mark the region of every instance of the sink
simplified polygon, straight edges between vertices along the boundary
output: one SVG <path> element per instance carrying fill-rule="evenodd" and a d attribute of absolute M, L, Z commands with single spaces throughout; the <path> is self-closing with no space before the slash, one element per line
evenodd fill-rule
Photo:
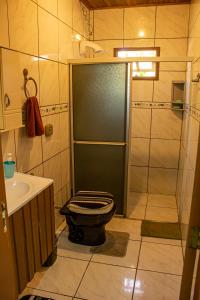
<path fill-rule="evenodd" d="M 7 199 L 20 198 L 25 196 L 31 191 L 31 187 L 30 183 L 25 182 L 14 179 L 9 179 L 11 180 L 6 180 L 5 184 L 6 188 L 6 193 Z"/>

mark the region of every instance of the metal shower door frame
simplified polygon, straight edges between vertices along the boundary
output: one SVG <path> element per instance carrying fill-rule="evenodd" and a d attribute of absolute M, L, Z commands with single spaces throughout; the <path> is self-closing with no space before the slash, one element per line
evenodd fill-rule
<path fill-rule="evenodd" d="M 70 126 L 71 148 L 71 178 L 72 194 L 74 197 L 75 193 L 75 172 L 74 151 L 74 145 L 77 144 L 88 144 L 111 145 L 124 145 L 125 149 L 125 155 L 124 178 L 124 189 L 123 210 L 123 214 L 125 217 L 127 210 L 128 185 L 129 180 L 128 177 L 128 164 L 129 160 L 130 140 L 131 136 L 130 131 L 131 109 L 131 81 L 132 63 L 127 63 L 125 62 L 123 63 L 127 65 L 126 70 L 126 122 L 125 141 L 124 143 L 116 142 L 105 142 L 83 141 L 75 141 L 74 139 L 73 124 L 73 85 L 72 87 L 73 79 L 73 64 L 70 64 L 70 106 L 69 104 L 70 112 Z M 80 63 L 80 65 L 85 65 L 84 63 Z M 90 63 L 93 64 L 100 64 L 98 63 Z M 105 63 L 109 64 L 109 61 Z M 111 65 L 113 63 L 111 62 L 110 62 Z"/>

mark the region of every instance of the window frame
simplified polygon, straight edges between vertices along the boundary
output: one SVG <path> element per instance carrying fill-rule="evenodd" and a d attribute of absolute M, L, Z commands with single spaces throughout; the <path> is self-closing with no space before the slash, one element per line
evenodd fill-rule
<path fill-rule="evenodd" d="M 160 47 L 124 47 L 120 48 L 114 48 L 114 57 L 118 57 L 118 52 L 121 51 L 145 51 L 152 50 L 156 51 L 156 56 L 154 57 L 159 57 L 160 55 Z M 132 75 L 132 80 L 159 80 L 160 63 L 159 62 L 155 62 L 156 66 L 156 76 L 154 77 L 133 77 Z"/>

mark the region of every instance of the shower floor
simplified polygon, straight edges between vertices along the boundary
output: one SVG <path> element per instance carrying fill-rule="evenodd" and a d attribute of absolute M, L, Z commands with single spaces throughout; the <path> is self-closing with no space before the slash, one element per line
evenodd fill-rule
<path fill-rule="evenodd" d="M 144 193 L 140 193 L 130 192 L 127 203 L 127 217 L 132 219 L 145 220 L 143 219 L 163 222 L 178 222 L 178 216 L 177 205 L 175 196 L 171 195 L 152 194 Z"/>

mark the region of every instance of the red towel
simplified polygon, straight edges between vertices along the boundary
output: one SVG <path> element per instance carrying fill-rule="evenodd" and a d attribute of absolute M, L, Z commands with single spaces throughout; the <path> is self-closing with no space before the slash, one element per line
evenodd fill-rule
<path fill-rule="evenodd" d="M 26 119 L 27 135 L 30 137 L 40 136 L 44 134 L 44 128 L 41 116 L 37 98 L 35 97 L 30 97 L 27 99 L 26 108 Z"/>

